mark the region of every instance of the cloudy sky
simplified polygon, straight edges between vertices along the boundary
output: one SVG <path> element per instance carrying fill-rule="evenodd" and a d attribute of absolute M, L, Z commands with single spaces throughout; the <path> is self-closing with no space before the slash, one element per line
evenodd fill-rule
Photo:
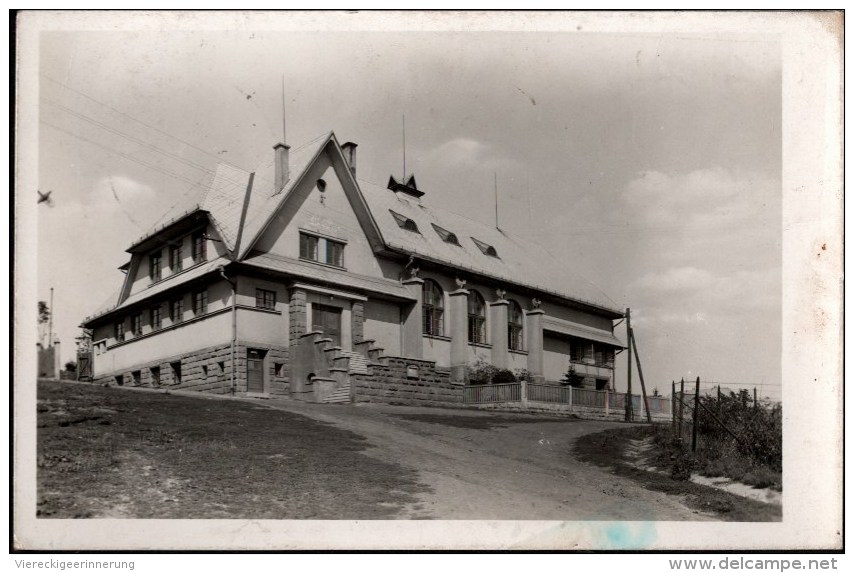
<path fill-rule="evenodd" d="M 402 172 L 402 117 L 406 124 L 406 165 L 426 193 L 424 201 L 485 222 L 494 222 L 494 177 L 498 180 L 500 228 L 540 243 L 562 263 L 598 285 L 621 307 L 630 307 L 648 386 L 668 395 L 671 380 L 699 377 L 733 388 L 757 386 L 761 394 L 779 399 L 781 336 L 781 57 L 778 39 L 756 33 L 714 33 L 657 28 L 654 19 L 630 32 L 598 31 L 593 15 L 563 21 L 563 31 L 406 31 L 424 24 L 414 20 L 383 30 L 329 31 L 321 14 L 287 32 L 251 18 L 221 30 L 177 29 L 168 21 L 136 31 L 43 31 L 39 44 L 39 190 L 53 190 L 54 206 L 38 206 L 38 294 L 45 301 L 55 287 L 55 328 L 64 345 L 63 359 L 72 359 L 78 322 L 106 300 L 121 282 L 127 247 L 185 194 L 197 188 L 219 160 L 251 171 L 272 161 L 272 145 L 282 137 L 282 77 L 285 81 L 288 143 L 295 146 L 329 130 L 359 144 L 359 177 L 378 183 Z M 626 360 L 619 361 L 621 381 Z"/>

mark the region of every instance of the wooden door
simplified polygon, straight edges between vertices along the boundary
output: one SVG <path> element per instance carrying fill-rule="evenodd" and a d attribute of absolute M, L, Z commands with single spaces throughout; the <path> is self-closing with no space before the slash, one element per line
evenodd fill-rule
<path fill-rule="evenodd" d="M 262 351 L 253 349 L 247 349 L 247 391 L 253 393 L 262 393 L 265 391 L 264 384 L 264 356 Z"/>
<path fill-rule="evenodd" d="M 77 380 L 91 380 L 92 376 L 92 358 L 90 353 L 86 352 L 81 352 L 77 354 L 78 371 L 77 374 Z"/>
<path fill-rule="evenodd" d="M 340 345 L 341 341 L 341 321 L 342 311 L 340 308 L 314 304 L 312 307 L 312 330 L 319 331 L 323 333 L 325 337 L 332 338 L 334 345 Z"/>

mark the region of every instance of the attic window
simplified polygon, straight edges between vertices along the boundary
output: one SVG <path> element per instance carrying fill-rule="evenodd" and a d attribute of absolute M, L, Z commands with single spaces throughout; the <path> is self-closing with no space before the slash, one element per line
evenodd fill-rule
<path fill-rule="evenodd" d="M 411 219 L 401 214 L 395 212 L 391 210 L 389 210 L 399 227 L 420 234 L 419 230 L 416 223 Z"/>
<path fill-rule="evenodd" d="M 498 258 L 497 252 L 494 247 L 476 239 L 473 237 L 471 237 L 473 241 L 484 254 L 490 256 Z"/>
<path fill-rule="evenodd" d="M 459 246 L 461 246 L 455 234 L 434 224 L 431 223 L 434 229 L 445 242 L 453 244 Z"/>

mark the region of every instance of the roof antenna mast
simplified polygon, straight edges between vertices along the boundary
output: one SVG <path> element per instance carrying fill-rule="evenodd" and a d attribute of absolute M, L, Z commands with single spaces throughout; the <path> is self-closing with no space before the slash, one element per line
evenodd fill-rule
<path fill-rule="evenodd" d="M 405 184 L 406 174 L 406 151 L 405 146 L 406 142 L 405 133 L 405 113 L 402 117 L 402 133 L 403 165 L 403 172 L 402 176 L 401 183 Z"/>
<path fill-rule="evenodd" d="M 499 228 L 498 203 L 498 197 L 497 176 L 497 172 L 494 172 L 494 184 L 495 206 L 495 225 L 497 230 Z"/>
<path fill-rule="evenodd" d="M 288 134 L 287 115 L 285 112 L 285 74 L 282 74 L 282 141 L 286 146 L 288 143 Z"/>

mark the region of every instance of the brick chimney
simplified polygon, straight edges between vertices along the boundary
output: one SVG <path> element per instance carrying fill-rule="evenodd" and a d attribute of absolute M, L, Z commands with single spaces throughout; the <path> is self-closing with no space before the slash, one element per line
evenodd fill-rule
<path fill-rule="evenodd" d="M 357 144 L 352 142 L 345 142 L 341 147 L 343 154 L 351 172 L 355 178 L 356 172 L 356 152 Z"/>
<path fill-rule="evenodd" d="M 290 146 L 283 143 L 278 143 L 274 145 L 275 155 L 275 188 L 274 193 L 280 192 L 289 179 L 289 154 Z"/>

